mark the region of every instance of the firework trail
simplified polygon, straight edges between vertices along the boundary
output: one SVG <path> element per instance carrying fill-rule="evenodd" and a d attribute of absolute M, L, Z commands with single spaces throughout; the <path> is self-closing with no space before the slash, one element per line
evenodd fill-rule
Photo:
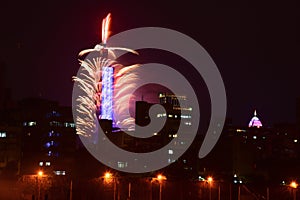
<path fill-rule="evenodd" d="M 107 47 L 106 44 L 109 36 L 110 14 L 102 21 L 102 43 L 95 46 L 94 49 L 87 49 L 80 52 L 79 57 L 91 52 L 100 52 L 98 57 L 90 59 L 80 60 L 82 70 L 78 75 L 73 77 L 73 81 L 77 83 L 79 88 L 83 93 L 76 98 L 77 106 L 76 111 L 83 115 L 77 115 L 75 121 L 77 134 L 89 137 L 94 137 L 98 130 L 96 124 L 98 123 L 98 119 L 111 119 L 116 121 L 112 122 L 120 128 L 127 129 L 133 129 L 135 125 L 134 119 L 123 111 L 129 107 L 129 102 L 126 102 L 132 94 L 128 93 L 128 90 L 136 87 L 134 82 L 138 78 L 134 71 L 140 65 L 124 66 L 119 64 L 114 60 L 108 59 L 109 56 L 116 58 L 114 51 L 121 50 L 137 54 L 137 52 L 128 48 L 116 47 Z M 103 108 L 108 108 L 113 110 L 114 119 L 102 115 L 106 115 Z M 112 92 L 113 99 L 109 99 L 110 92 Z"/>

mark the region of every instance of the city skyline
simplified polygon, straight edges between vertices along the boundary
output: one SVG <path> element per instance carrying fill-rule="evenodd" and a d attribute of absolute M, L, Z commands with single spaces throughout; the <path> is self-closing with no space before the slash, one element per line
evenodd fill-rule
<path fill-rule="evenodd" d="M 218 199 L 228 200 L 253 199 L 299 199 L 300 161 L 300 97 L 298 68 L 300 63 L 298 58 L 300 13 L 295 5 L 261 3 L 255 7 L 249 3 L 181 2 L 151 1 L 135 3 L 131 1 L 115 2 L 100 0 L 81 1 L 15 2 L 6 1 L 1 4 L 0 20 L 2 24 L 0 57 L 0 199 L 30 199 L 34 200 L 67 199 L 71 200 L 92 199 L 160 200 L 173 199 L 207 200 Z"/>
<path fill-rule="evenodd" d="M 40 96 L 47 99 L 57 100 L 64 105 L 71 105 L 71 96 L 73 84 L 71 77 L 76 74 L 79 67 L 77 60 L 78 52 L 87 47 L 91 47 L 96 41 L 100 41 L 99 30 L 102 19 L 108 12 L 112 12 L 114 16 L 112 30 L 112 35 L 128 29 L 145 26 L 158 26 L 177 30 L 192 37 L 204 47 L 215 61 L 222 75 L 227 93 L 228 103 L 228 117 L 232 118 L 234 123 L 239 125 L 247 123 L 251 117 L 253 110 L 257 109 L 265 125 L 271 125 L 277 122 L 295 122 L 296 116 L 296 98 L 300 96 L 298 88 L 297 69 L 299 62 L 296 58 L 296 50 L 299 42 L 297 38 L 298 26 L 296 26 L 299 18 L 295 8 L 275 5 L 268 9 L 226 5 L 208 5 L 196 6 L 192 4 L 163 4 L 149 3 L 147 11 L 142 4 L 130 4 L 123 9 L 124 3 L 115 4 L 98 1 L 99 2 L 49 3 L 45 6 L 40 3 L 31 4 L 24 2 L 20 3 L 20 7 L 15 9 L 13 5 L 9 1 L 5 3 L 1 18 L 6 29 L 1 33 L 5 40 L 2 47 L 0 60 L 6 67 L 6 71 L 2 78 L 5 83 L 4 87 L 12 88 L 12 97 L 17 100 L 30 96 Z M 157 55 L 153 58 L 160 61 L 164 59 Z M 8 13 L 14 9 L 14 16 Z M 151 15 L 152 10 L 156 10 L 155 15 Z M 181 14 L 182 9 L 188 11 Z M 52 14 L 54 9 L 56 14 Z M 198 80 L 197 76 L 194 81 Z"/>

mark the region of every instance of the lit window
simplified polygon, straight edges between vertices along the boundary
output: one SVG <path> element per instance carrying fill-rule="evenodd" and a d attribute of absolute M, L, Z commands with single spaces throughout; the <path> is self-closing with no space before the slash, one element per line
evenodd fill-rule
<path fill-rule="evenodd" d="M 64 125 L 64 127 L 68 127 L 75 128 L 75 123 L 73 123 L 65 122 Z"/>
<path fill-rule="evenodd" d="M 62 125 L 62 123 L 57 121 L 53 121 L 49 122 L 49 125 L 52 126 L 61 127 Z"/>
<path fill-rule="evenodd" d="M 46 145 L 43 145 L 47 148 L 51 147 L 52 146 L 56 146 L 54 147 L 58 146 L 58 143 L 53 141 L 50 141 L 44 144 Z"/>
<path fill-rule="evenodd" d="M 23 122 L 23 126 L 36 126 L 37 123 L 34 121 L 31 121 L 27 122 Z"/>
<path fill-rule="evenodd" d="M 54 132 L 55 131 L 50 131 L 48 134 L 49 137 L 52 137 Z"/>
<path fill-rule="evenodd" d="M 119 161 L 116 163 L 118 164 L 118 168 L 123 168 L 127 167 L 128 163 L 127 162 L 123 162 Z"/>
<path fill-rule="evenodd" d="M 7 135 L 6 132 L 0 132 L 0 138 L 4 138 L 8 136 Z"/>
<path fill-rule="evenodd" d="M 39 166 L 43 166 L 43 162 L 39 162 Z"/>
<path fill-rule="evenodd" d="M 34 121 L 30 121 L 29 123 L 28 121 L 28 126 L 36 126 L 36 122 Z"/>
<path fill-rule="evenodd" d="M 46 166 L 50 166 L 52 164 L 50 162 L 46 162 L 45 165 Z"/>
<path fill-rule="evenodd" d="M 53 172 L 55 173 L 53 174 L 58 175 L 66 175 L 66 173 L 67 172 L 58 170 Z"/>
<path fill-rule="evenodd" d="M 61 171 L 55 171 L 53 172 L 57 175 L 61 175 Z"/>

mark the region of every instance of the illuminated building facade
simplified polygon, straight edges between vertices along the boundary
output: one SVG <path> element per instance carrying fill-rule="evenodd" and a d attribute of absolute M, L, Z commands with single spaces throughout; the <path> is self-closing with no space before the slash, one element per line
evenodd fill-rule
<path fill-rule="evenodd" d="M 259 128 L 262 127 L 262 123 L 261 122 L 257 116 L 257 113 L 255 109 L 254 114 L 254 115 L 250 121 L 248 126 L 251 127 L 255 127 Z"/>
<path fill-rule="evenodd" d="M 114 79 L 113 81 L 114 72 L 113 67 L 103 67 L 102 72 L 102 91 L 101 114 L 101 119 L 104 119 L 113 120 L 113 89 Z"/>

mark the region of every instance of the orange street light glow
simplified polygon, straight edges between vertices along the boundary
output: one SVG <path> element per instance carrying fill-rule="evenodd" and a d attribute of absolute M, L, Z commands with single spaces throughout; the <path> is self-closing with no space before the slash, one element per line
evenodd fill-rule
<path fill-rule="evenodd" d="M 38 171 L 38 176 L 43 176 L 43 171 Z"/>
<path fill-rule="evenodd" d="M 112 178 L 112 174 L 110 172 L 106 172 L 104 176 L 105 179 L 109 179 Z"/>
<path fill-rule="evenodd" d="M 294 181 L 290 183 L 290 187 L 295 188 L 299 187 L 298 186 L 298 184 Z"/>
<path fill-rule="evenodd" d="M 157 180 L 160 181 L 168 179 L 166 177 L 166 176 L 160 174 L 158 175 L 157 176 Z"/>
<path fill-rule="evenodd" d="M 213 182 L 213 178 L 211 176 L 207 178 L 207 180 L 209 183 Z"/>

